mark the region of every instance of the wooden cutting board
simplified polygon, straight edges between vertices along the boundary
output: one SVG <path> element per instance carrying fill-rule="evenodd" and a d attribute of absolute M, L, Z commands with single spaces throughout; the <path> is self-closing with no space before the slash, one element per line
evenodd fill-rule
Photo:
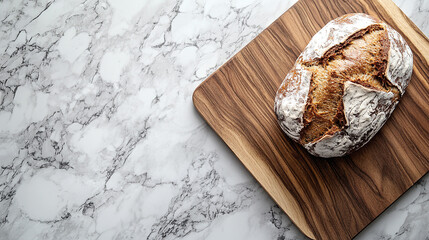
<path fill-rule="evenodd" d="M 350 239 L 362 230 L 429 170 L 429 41 L 425 36 L 400 10 L 391 0 L 301 0 L 279 18 L 237 54 L 215 72 L 195 90 L 193 97 L 194 104 L 203 117 L 304 234 L 313 239 Z M 380 18 L 392 26 L 404 36 L 414 53 L 414 61 L 413 76 L 404 96 L 389 120 L 377 135 L 364 147 L 350 156 L 329 160 L 312 157 L 301 147 L 286 137 L 278 126 L 273 109 L 275 92 L 301 52 L 315 33 L 331 20 L 344 14 L 353 12 L 363 12 Z"/>

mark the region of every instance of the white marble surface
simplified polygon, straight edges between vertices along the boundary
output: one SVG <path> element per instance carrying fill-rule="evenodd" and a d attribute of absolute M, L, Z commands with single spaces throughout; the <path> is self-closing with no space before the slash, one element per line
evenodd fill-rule
<path fill-rule="evenodd" d="M 270 0 L 93 0 L 46 1 L 5 0 L 0 3 L 0 239 L 305 239 L 284 213 L 279 209 L 223 143 L 199 116 L 192 105 L 191 94 L 198 84 L 291 6 L 296 1 Z M 359 235 L 357 239 L 429 239 L 429 182 L 426 176 L 380 217 Z M 429 0 L 395 0 L 402 10 L 428 35 L 429 31 Z"/>

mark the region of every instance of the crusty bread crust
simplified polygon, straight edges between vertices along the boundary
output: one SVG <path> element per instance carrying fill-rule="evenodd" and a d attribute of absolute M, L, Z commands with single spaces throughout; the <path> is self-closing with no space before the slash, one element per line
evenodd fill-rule
<path fill-rule="evenodd" d="M 295 64 L 294 68 L 289 72 L 278 91 L 275 100 L 275 113 L 277 114 L 277 118 L 282 129 L 290 137 L 296 141 L 299 141 L 301 129 L 304 127 L 303 122 L 303 115 L 305 106 L 307 101 L 312 73 L 304 68 L 299 64 Z"/>
<path fill-rule="evenodd" d="M 298 58 L 297 62 L 311 62 L 320 60 L 328 55 L 331 49 L 335 49 L 337 46 L 340 47 L 346 43 L 348 39 L 356 33 L 369 27 L 373 25 L 382 23 L 381 21 L 371 16 L 365 14 L 359 13 L 354 14 L 347 14 L 337 18 L 327 23 L 320 31 L 315 34 Z"/>
<path fill-rule="evenodd" d="M 387 31 L 389 37 L 389 41 L 390 45 L 388 62 L 385 75 L 388 80 L 394 85 L 397 86 L 403 96 L 412 74 L 413 62 L 413 54 L 410 48 L 403 37 L 395 30 L 387 24 L 384 24 L 385 28 Z"/>
<path fill-rule="evenodd" d="M 345 127 L 340 131 L 338 131 L 331 135 L 325 135 L 320 139 L 311 143 L 307 143 L 304 147 L 313 155 L 327 158 L 341 156 L 351 152 L 359 148 L 365 144 L 379 131 L 391 114 L 398 102 L 393 100 L 395 95 L 391 92 L 386 92 L 373 89 L 348 81 L 345 82 L 343 99 L 344 105 L 344 112 L 347 122 Z"/>
<path fill-rule="evenodd" d="M 375 18 L 365 14 L 358 13 L 345 15 L 331 21 L 316 34 L 298 58 L 293 68 L 285 78 L 277 93 L 275 101 L 275 110 L 280 126 L 287 135 L 304 146 L 313 155 L 323 157 L 335 157 L 342 156 L 356 150 L 368 142 L 379 130 L 384 124 L 394 109 L 409 82 L 412 72 L 412 53 L 402 36 L 386 24 Z"/>

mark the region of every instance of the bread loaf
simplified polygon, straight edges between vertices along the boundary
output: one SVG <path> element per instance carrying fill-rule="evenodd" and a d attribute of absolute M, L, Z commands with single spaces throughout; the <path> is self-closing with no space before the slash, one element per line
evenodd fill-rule
<path fill-rule="evenodd" d="M 366 14 L 357 13 L 342 16 L 333 20 L 316 33 L 299 57 L 279 88 L 276 95 L 274 109 L 282 129 L 290 138 L 299 143 L 313 155 L 326 158 L 343 156 L 356 150 L 368 142 L 380 129 L 389 117 L 403 94 L 411 78 L 413 63 L 413 56 L 411 50 L 401 35 L 387 24 Z"/>

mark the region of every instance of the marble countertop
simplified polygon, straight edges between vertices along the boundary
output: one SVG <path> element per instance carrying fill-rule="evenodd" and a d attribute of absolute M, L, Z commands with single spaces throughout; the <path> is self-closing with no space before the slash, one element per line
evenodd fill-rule
<path fill-rule="evenodd" d="M 6 1 L 0 2 L 0 239 L 306 239 L 198 114 L 193 106 L 191 97 L 194 89 L 209 75 L 290 7 L 296 1 L 272 0 L 71 0 Z M 427 175 L 360 234 L 356 239 L 427 239 L 429 235 L 429 180 Z M 429 0 L 394 0 L 425 34 L 429 35 Z"/>

